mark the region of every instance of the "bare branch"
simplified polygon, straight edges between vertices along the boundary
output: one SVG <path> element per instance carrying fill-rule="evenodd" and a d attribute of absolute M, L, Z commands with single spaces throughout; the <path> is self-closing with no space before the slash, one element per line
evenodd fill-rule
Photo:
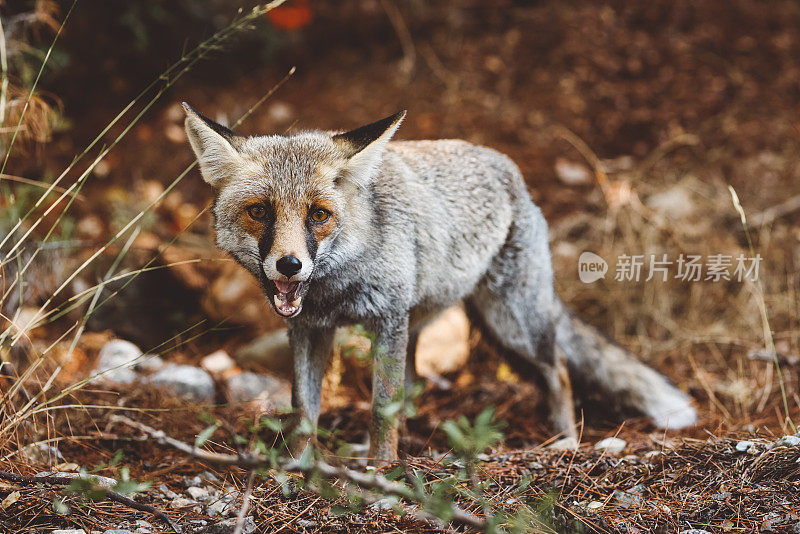
<path fill-rule="evenodd" d="M 392 481 L 376 473 L 365 473 L 353 470 L 343 466 L 335 466 L 317 459 L 306 462 L 289 458 L 279 458 L 274 466 L 267 457 L 256 453 L 230 454 L 217 453 L 201 449 L 175 439 L 161 431 L 119 415 L 112 415 L 111 422 L 118 422 L 139 430 L 162 445 L 166 445 L 192 456 L 197 459 L 209 463 L 241 467 L 246 469 L 261 468 L 274 468 L 288 472 L 295 472 L 307 475 L 317 473 L 328 479 L 341 479 L 349 481 L 362 488 L 374 490 L 383 495 L 389 495 L 404 498 L 419 504 L 424 504 L 416 493 L 406 485 Z M 452 521 L 479 530 L 486 529 L 486 520 L 452 503 L 451 507 Z M 406 513 L 418 520 L 426 522 L 439 521 L 433 514 L 401 504 Z M 319 493 L 319 489 L 309 485 L 310 490 Z"/>

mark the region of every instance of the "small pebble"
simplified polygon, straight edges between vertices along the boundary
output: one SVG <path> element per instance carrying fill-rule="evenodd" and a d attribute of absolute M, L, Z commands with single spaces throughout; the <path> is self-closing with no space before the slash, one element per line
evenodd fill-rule
<path fill-rule="evenodd" d="M 209 490 L 203 487 L 190 487 L 185 491 L 191 498 L 197 501 L 202 502 L 208 500 L 210 496 Z"/>
<path fill-rule="evenodd" d="M 181 497 L 177 497 L 170 502 L 170 507 L 174 509 L 179 509 L 193 507 L 200 505 L 198 502 L 193 500 Z"/>
<path fill-rule="evenodd" d="M 134 382 L 137 378 L 137 374 L 129 367 L 134 365 L 142 355 L 142 351 L 135 345 L 129 341 L 118 339 L 114 339 L 105 344 L 100 350 L 98 362 L 96 367 L 94 373 L 103 373 L 99 379 L 107 381 L 125 384 Z"/>
<path fill-rule="evenodd" d="M 800 438 L 795 435 L 786 435 L 781 438 L 776 442 L 776 446 L 793 447 L 800 446 Z"/>
<path fill-rule="evenodd" d="M 206 402 L 213 401 L 215 389 L 213 379 L 205 370 L 189 365 L 180 365 L 170 364 L 163 368 L 150 378 L 151 383 L 169 390 L 175 395 L 185 399 Z"/>
<path fill-rule="evenodd" d="M 228 516 L 231 511 L 231 506 L 229 501 L 218 499 L 209 504 L 206 509 L 206 514 L 211 517 L 220 516 Z"/>
<path fill-rule="evenodd" d="M 397 499 L 393 498 L 384 498 L 379 500 L 378 500 L 369 505 L 369 508 L 373 510 L 392 510 L 397 503 Z"/>
<path fill-rule="evenodd" d="M 598 442 L 595 446 L 595 450 L 604 450 L 611 454 L 615 454 L 623 451 L 627 445 L 626 441 L 619 438 L 613 437 L 608 437 Z"/>
<path fill-rule="evenodd" d="M 577 440 L 573 437 L 566 437 L 558 440 L 554 442 L 547 446 L 548 449 L 557 450 L 574 450 L 578 449 L 578 444 Z"/>
<path fill-rule="evenodd" d="M 233 518 L 209 525 L 200 532 L 203 534 L 233 534 L 237 522 L 237 518 Z M 243 528 L 242 530 L 243 534 L 252 534 L 256 529 L 256 525 L 252 517 L 247 517 L 244 522 Z"/>
<path fill-rule="evenodd" d="M 178 497 L 178 494 L 169 489 L 166 485 L 162 483 L 158 487 L 159 490 L 164 494 L 166 498 L 170 499 L 174 499 Z"/>
<path fill-rule="evenodd" d="M 136 365 L 135 368 L 146 373 L 155 373 L 166 365 L 166 363 L 160 356 L 151 354 L 145 354 Z"/>
<path fill-rule="evenodd" d="M 207 371 L 213 374 L 222 373 L 235 367 L 236 363 L 225 350 L 218 350 L 202 358 L 200 365 Z"/>
<path fill-rule="evenodd" d="M 636 486 L 625 491 L 619 490 L 615 490 L 611 496 L 621 505 L 625 507 L 636 506 L 640 505 L 642 502 L 642 494 L 643 488 Z"/>

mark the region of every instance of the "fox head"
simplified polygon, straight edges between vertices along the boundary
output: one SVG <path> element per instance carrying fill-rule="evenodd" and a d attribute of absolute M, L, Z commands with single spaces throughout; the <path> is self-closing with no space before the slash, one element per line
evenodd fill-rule
<path fill-rule="evenodd" d="M 259 280 L 268 299 L 278 314 L 284 317 L 295 317 L 301 312 L 304 298 L 313 284 L 314 278 L 322 276 L 336 264 L 338 238 L 346 233 L 354 201 L 376 175 L 386 145 L 404 118 L 405 111 L 345 133 L 310 131 L 286 136 L 280 135 L 245 137 L 205 117 L 184 103 L 186 114 L 185 128 L 203 177 L 215 190 L 214 214 L 218 246 L 229 253 Z"/>

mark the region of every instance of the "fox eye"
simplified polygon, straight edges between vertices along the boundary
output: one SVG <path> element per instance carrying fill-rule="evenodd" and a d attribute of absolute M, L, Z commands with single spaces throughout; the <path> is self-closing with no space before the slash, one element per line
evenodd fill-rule
<path fill-rule="evenodd" d="M 325 222 L 329 219 L 330 215 L 329 211 L 323 208 L 313 208 L 310 214 L 310 217 L 314 223 L 320 223 L 320 224 Z"/>
<path fill-rule="evenodd" d="M 247 211 L 250 217 L 256 220 L 261 220 L 265 218 L 267 214 L 267 211 L 265 206 L 261 204 L 255 204 L 248 207 Z"/>

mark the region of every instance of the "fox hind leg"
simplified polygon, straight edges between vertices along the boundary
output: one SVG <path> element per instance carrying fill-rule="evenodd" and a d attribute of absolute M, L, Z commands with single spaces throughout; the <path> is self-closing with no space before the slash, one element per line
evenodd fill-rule
<path fill-rule="evenodd" d="M 507 243 L 494 259 L 491 268 L 466 301 L 470 314 L 498 346 L 503 349 L 517 368 L 537 379 L 543 388 L 549 412 L 549 421 L 553 429 L 567 437 L 576 437 L 573 397 L 564 353 L 556 347 L 555 336 L 555 294 L 544 220 L 538 212 L 525 211 L 510 232 Z M 532 219 L 525 221 L 526 215 Z"/>

